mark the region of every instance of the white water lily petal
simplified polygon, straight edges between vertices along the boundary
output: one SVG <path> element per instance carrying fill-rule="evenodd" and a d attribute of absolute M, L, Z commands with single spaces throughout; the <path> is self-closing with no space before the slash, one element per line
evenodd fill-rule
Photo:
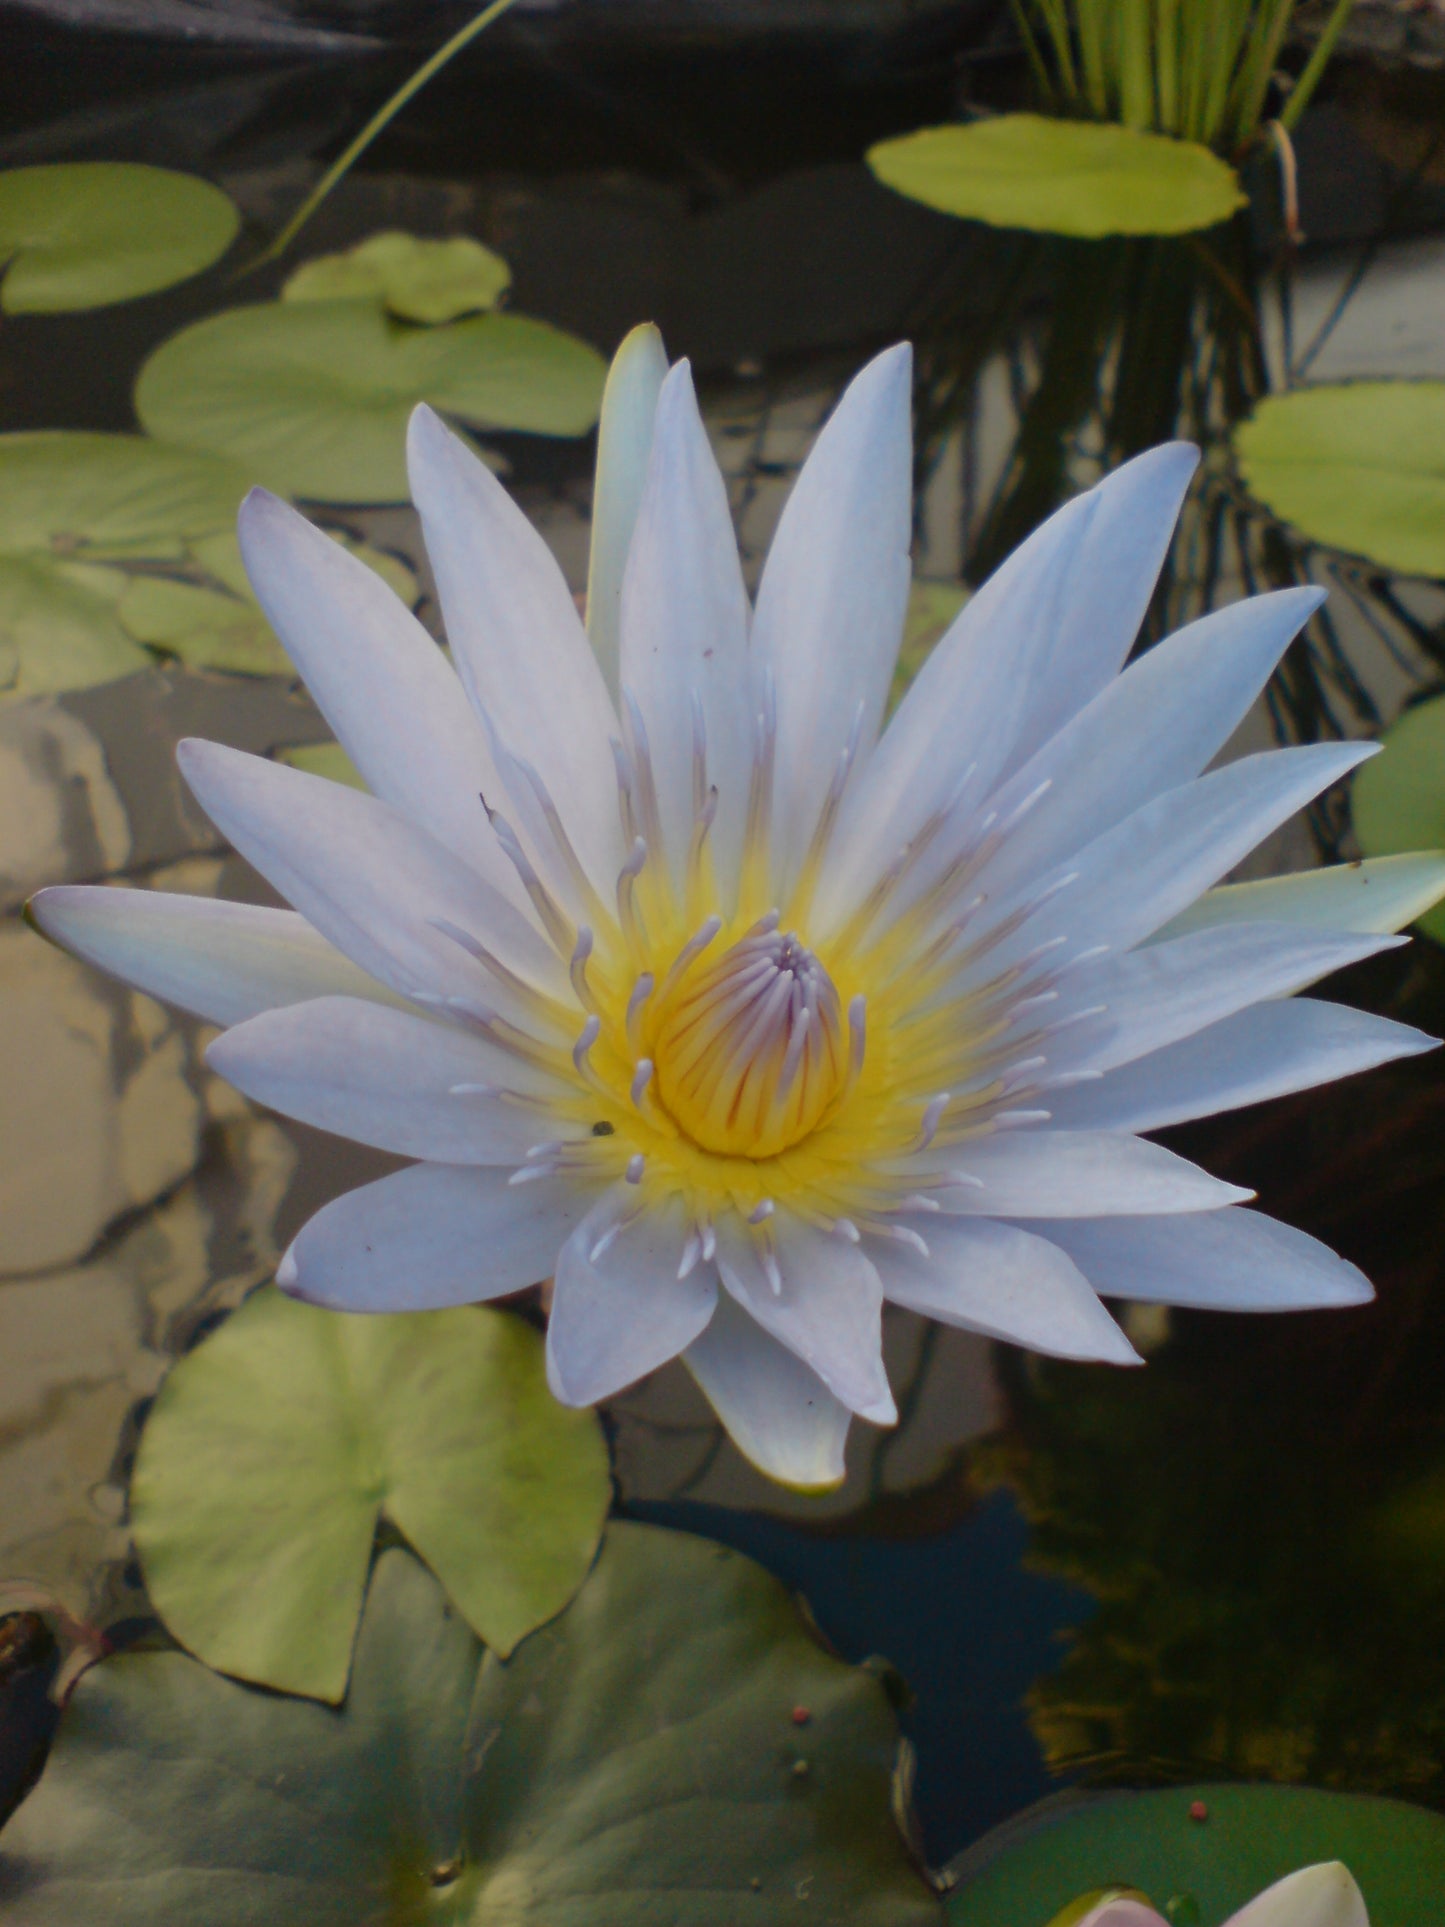
<path fill-rule="evenodd" d="M 756 1241 L 733 1219 L 717 1224 L 717 1264 L 727 1291 L 762 1327 L 806 1363 L 848 1408 L 878 1423 L 894 1423 L 897 1414 L 882 1363 L 881 1340 L 882 1289 L 877 1270 L 859 1246 L 798 1221 L 772 1219 L 779 1287 L 776 1291 L 764 1267 Z"/>
<path fill-rule="evenodd" d="M 1445 853 L 1427 852 L 1363 860 L 1212 889 L 1158 930 L 1155 941 L 1228 922 L 1260 919 L 1334 931 L 1391 932 L 1403 929 L 1445 896 Z"/>
<path fill-rule="evenodd" d="M 393 1002 L 393 996 L 332 946 L 295 912 L 146 890 L 65 884 L 40 891 L 26 911 L 41 932 L 74 954 L 155 997 L 217 1024 L 232 1025 L 270 1009 L 336 994 Z"/>
<path fill-rule="evenodd" d="M 1231 1917 L 1224 1927 L 1370 1927 L 1366 1905 L 1358 1885 L 1342 1862 L 1328 1862 L 1303 1869 L 1277 1882 Z"/>
<path fill-rule="evenodd" d="M 620 680 L 620 614 L 623 577 L 646 478 L 658 395 L 669 368 L 660 332 L 651 324 L 641 324 L 625 336 L 610 367 L 601 406 L 592 512 L 586 621 L 589 638 L 610 692 L 617 697 Z"/>
<path fill-rule="evenodd" d="M 436 925 L 442 920 L 474 934 L 509 967 L 533 984 L 557 991 L 562 983 L 556 958 L 529 920 L 457 857 L 381 801 L 349 787 L 213 743 L 187 738 L 176 751 L 183 775 L 206 813 L 247 860 L 326 938 L 370 975 L 407 997 L 416 991 L 473 998 L 515 1015 L 523 1015 L 514 996 Z"/>
<path fill-rule="evenodd" d="M 408 440 L 409 474 L 457 668 L 471 700 L 512 753 L 537 770 L 596 889 L 608 896 L 625 852 L 616 809 L 616 778 L 610 743 L 618 729 L 616 713 L 564 578 L 545 542 L 484 464 L 430 409 L 422 405 L 413 414 Z"/>
<path fill-rule="evenodd" d="M 650 746 L 653 775 L 664 824 L 669 825 L 671 869 L 678 884 L 684 877 L 694 818 L 694 744 L 697 720 L 702 723 L 707 782 L 718 789 L 717 814 L 709 836 L 720 877 L 734 886 L 745 819 L 755 703 L 748 649 L 749 610 L 725 488 L 696 404 L 689 365 L 683 360 L 670 371 L 660 393 L 648 472 L 621 594 L 621 681 L 640 709 Z"/>
<path fill-rule="evenodd" d="M 1112 1072 L 1104 1078 L 1048 1093 L 1053 1123 L 1062 1128 L 1145 1132 L 1314 1087 L 1398 1059 L 1438 1048 L 1438 1040 L 1416 1029 L 1340 1004 L 1305 997 L 1256 1004 Z"/>
<path fill-rule="evenodd" d="M 547 1372 L 554 1395 L 567 1405 L 582 1406 L 610 1397 L 683 1352 L 707 1326 L 717 1300 L 717 1276 L 711 1264 L 697 1264 L 684 1279 L 677 1276 L 686 1238 L 682 1210 L 676 1205 L 632 1219 L 601 1251 L 598 1247 L 620 1215 L 635 1207 L 630 1190 L 620 1186 L 595 1206 L 563 1247 L 558 1260 L 547 1337 Z"/>
<path fill-rule="evenodd" d="M 837 1486 L 845 1477 L 844 1448 L 852 1414 L 793 1352 L 768 1335 L 728 1292 L 723 1292 L 705 1332 L 685 1351 L 684 1359 L 740 1451 L 766 1476 L 799 1490 L 824 1490 Z"/>
<path fill-rule="evenodd" d="M 326 720 L 372 792 L 426 830 L 515 902 L 524 902 L 515 872 L 497 842 L 478 797 L 497 793 L 499 779 L 483 733 L 453 670 L 423 627 L 373 571 L 283 501 L 258 488 L 242 504 L 238 525 L 242 554 L 257 598 Z"/>
<path fill-rule="evenodd" d="M 774 678 L 777 712 L 773 826 L 775 873 L 789 877 L 806 848 L 841 756 L 856 733 L 865 753 L 879 729 L 900 645 L 910 579 L 911 351 L 905 345 L 880 354 L 855 377 L 814 444 L 783 511 L 760 581 L 752 641 L 762 672 Z"/>
<path fill-rule="evenodd" d="M 1234 1209 L 1161 1217 L 1064 1219 L 1028 1225 L 1067 1252 L 1097 1292 L 1110 1297 L 1218 1310 L 1283 1311 L 1359 1305 L 1371 1301 L 1374 1292 L 1361 1271 L 1306 1234 L 1256 1211 Z"/>
<path fill-rule="evenodd" d="M 972 1219 L 931 1215 L 909 1221 L 930 1248 L 928 1257 L 905 1244 L 876 1238 L 868 1246 L 888 1300 L 933 1318 L 1055 1356 L 1127 1364 L 1140 1362 L 1128 1340 L 1072 1260 L 1057 1246 L 1035 1232 L 985 1218 Z"/>
<path fill-rule="evenodd" d="M 1224 1183 L 1160 1146 L 1121 1132 L 1045 1130 L 1009 1131 L 968 1142 L 947 1153 L 926 1153 L 935 1169 L 963 1175 L 958 1187 L 939 1194 L 944 1210 L 962 1215 L 1033 1219 L 1066 1215 L 1083 1217 L 1207 1211 L 1252 1197 L 1253 1193 Z"/>
<path fill-rule="evenodd" d="M 344 997 L 329 997 L 264 1013 L 224 1033 L 207 1051 L 207 1063 L 250 1098 L 298 1121 L 402 1156 L 469 1164 L 519 1164 L 539 1136 L 538 1119 L 529 1108 L 478 1092 L 454 1095 L 457 1084 L 497 1086 L 530 1095 L 547 1090 L 547 1079 L 475 1035 L 406 1012 Z"/>
<path fill-rule="evenodd" d="M 1151 1907 L 1139 1901 L 1125 1897 L 1104 1901 L 1083 1916 L 1076 1927 L 1168 1927 L 1168 1923 Z"/>
<path fill-rule="evenodd" d="M 345 1194 L 316 1212 L 296 1237 L 277 1271 L 277 1282 L 293 1296 L 336 1310 L 377 1313 L 431 1310 L 497 1298 L 519 1291 L 553 1274 L 560 1249 L 589 1207 L 586 1193 L 555 1177 L 521 1186 L 510 1185 L 505 1169 L 425 1163 L 412 1166 Z"/>

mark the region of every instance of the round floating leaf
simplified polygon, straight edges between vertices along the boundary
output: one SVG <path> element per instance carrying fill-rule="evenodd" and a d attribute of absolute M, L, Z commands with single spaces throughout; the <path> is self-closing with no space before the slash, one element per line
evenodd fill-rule
<path fill-rule="evenodd" d="M 189 538 L 232 527 L 246 484 L 243 472 L 225 460 L 180 448 L 160 446 L 142 436 L 64 431 L 42 431 L 0 435 L 0 556 L 41 555 L 91 560 L 180 556 Z"/>
<path fill-rule="evenodd" d="M 470 237 L 427 239 L 396 231 L 380 232 L 345 252 L 318 257 L 299 268 L 283 286 L 281 299 L 293 302 L 357 298 L 378 302 L 398 318 L 426 324 L 445 323 L 464 315 L 492 308 L 511 282 L 511 269 L 502 257 Z"/>
<path fill-rule="evenodd" d="M 1445 381 L 1385 380 L 1310 386 L 1263 399 L 1252 418 L 1235 431 L 1235 449 L 1246 484 L 1262 503 L 1313 540 L 1363 556 L 1387 568 L 1409 574 L 1445 578 Z"/>
<path fill-rule="evenodd" d="M 351 1316 L 313 1308 L 266 1288 L 172 1370 L 145 1425 L 132 1482 L 132 1522 L 152 1601 L 175 1636 L 210 1665 L 240 1677 L 334 1701 L 342 1695 L 378 1517 L 384 1514 L 433 1567 L 469 1624 L 500 1653 L 559 1610 L 584 1578 L 610 1499 L 606 1452 L 595 1416 L 558 1406 L 546 1387 L 541 1340 L 529 1326 L 507 1313 L 477 1308 L 391 1316 Z"/>
<path fill-rule="evenodd" d="M 1371 857 L 1410 851 L 1445 848 L 1445 697 L 1436 697 L 1407 709 L 1384 734 L 1382 752 L 1359 771 L 1352 784 L 1352 821 L 1362 850 Z M 1419 918 L 1419 927 L 1438 941 L 1445 942 L 1445 904 L 1440 904 Z"/>
<path fill-rule="evenodd" d="M 1139 1889 L 1169 1918 L 1217 1927 L 1259 1892 L 1300 1867 L 1335 1860 L 1344 1861 L 1363 1890 L 1373 1927 L 1436 1927 L 1445 1880 L 1445 1818 L 1401 1802 L 1287 1786 L 1230 1784 L 1111 1796 L 1080 1802 L 1050 1802 L 981 1842 L 957 1866 L 960 1883 L 949 1902 L 948 1917 L 960 1927 L 1041 1927 L 1083 1893 L 1117 1884 Z M 1190 1818 L 1193 1803 L 1202 1802 L 1207 1818 Z"/>
<path fill-rule="evenodd" d="M 596 422 L 606 365 L 589 345 L 544 323 L 512 315 L 486 314 L 440 327 L 417 327 L 393 320 L 376 304 L 355 300 L 271 303 L 222 312 L 182 331 L 159 347 L 142 368 L 136 391 L 136 408 L 144 427 L 162 440 L 231 457 L 244 465 L 249 479 L 293 495 L 340 503 L 406 500 L 404 449 L 407 418 L 421 400 L 470 425 L 562 436 L 583 434 Z"/>
<path fill-rule="evenodd" d="M 874 145 L 865 157 L 877 178 L 895 191 L 943 212 L 995 226 L 1086 238 L 1114 235 L 1171 235 L 1210 227 L 1228 219 L 1246 200 L 1234 170 L 1203 146 L 1112 124 L 1062 120 L 1024 113 L 924 129 Z"/>
<path fill-rule="evenodd" d="M 337 742 L 284 747 L 277 751 L 277 759 L 293 767 L 354 788 L 365 789 L 366 785 L 346 751 Z"/>
<path fill-rule="evenodd" d="M 125 579 L 115 570 L 38 558 L 0 557 L 0 695 L 18 698 L 111 682 L 150 665 L 152 659 L 132 638 L 118 618 L 116 607 Z"/>
<path fill-rule="evenodd" d="M 378 1560 L 358 1641 L 352 1688 L 342 1712 L 252 1691 L 173 1653 L 119 1656 L 87 1673 L 68 1706 L 44 1778 L 0 1838 L 0 1898 L 8 1927 L 72 1927 L 82 1919 L 119 1927 L 169 1927 L 179 1919 L 229 1927 L 377 1927 L 428 1920 L 445 1927 L 742 1927 L 813 1919 L 846 1927 L 925 1927 L 942 1913 L 910 1863 L 889 1806 L 896 1730 L 882 1683 L 820 1650 L 779 1584 L 740 1555 L 682 1534 L 627 1524 L 611 1527 L 597 1567 L 571 1608 L 504 1663 L 480 1649 L 419 1566 L 399 1550 Z"/>
<path fill-rule="evenodd" d="M 237 231 L 239 216 L 227 196 L 204 180 L 183 173 L 132 163 L 83 162 L 18 168 L 0 173 L 0 307 L 11 313 L 47 313 L 100 307 L 160 290 L 203 270 L 223 254 Z"/>

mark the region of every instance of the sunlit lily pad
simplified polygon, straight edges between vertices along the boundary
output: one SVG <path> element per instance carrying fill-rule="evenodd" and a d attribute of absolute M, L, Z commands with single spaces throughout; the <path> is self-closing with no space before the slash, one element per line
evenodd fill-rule
<path fill-rule="evenodd" d="M 899 193 L 942 212 L 992 225 L 1088 239 L 1112 235 L 1169 235 L 1207 228 L 1229 219 L 1245 198 L 1234 170 L 1203 146 L 1113 124 L 1063 120 L 1022 113 L 925 129 L 875 144 L 865 158 L 879 180 Z"/>
<path fill-rule="evenodd" d="M 405 1552 L 385 1553 L 374 1573 L 349 1696 L 341 1713 L 241 1687 L 177 1653 L 121 1655 L 87 1673 L 67 1709 L 45 1776 L 0 1838 L 0 1904 L 8 1927 L 167 1927 L 184 1919 L 222 1927 L 376 1927 L 427 1920 L 449 1927 L 767 1927 L 804 1918 L 841 1927 L 923 1927 L 942 1913 L 910 1863 L 889 1807 L 894 1720 L 879 1679 L 828 1656 L 812 1639 L 782 1587 L 742 1556 L 682 1534 L 618 1524 L 574 1606 L 504 1663 L 482 1649 Z"/>
<path fill-rule="evenodd" d="M 1364 1892 L 1374 1927 L 1437 1927 L 1445 1884 L 1445 1818 L 1401 1802 L 1287 1786 L 1229 1784 L 1110 1796 L 1077 1804 L 1050 1802 L 981 1842 L 957 1866 L 960 1882 L 948 1905 L 948 1918 L 963 1927 L 1041 1927 L 1083 1893 L 1121 1883 L 1145 1892 L 1158 1910 L 1193 1927 L 1216 1927 L 1267 1886 L 1303 1866 L 1339 1859 L 1347 1865 Z M 1204 1819 L 1190 1817 L 1196 1801 L 1203 1804 Z"/>
<path fill-rule="evenodd" d="M 528 1325 L 504 1312 L 475 1308 L 392 1316 L 353 1316 L 320 1310 L 268 1289 L 257 1294 L 172 1371 L 146 1424 L 132 1482 L 132 1522 L 151 1598 L 173 1634 L 208 1664 L 243 1678 L 333 1701 L 342 1697 L 378 1518 L 388 1518 L 434 1569 L 468 1624 L 501 1654 L 562 1607 L 581 1581 L 594 1552 L 610 1496 L 606 1452 L 595 1416 L 560 1407 L 547 1391 L 540 1338 Z"/>
<path fill-rule="evenodd" d="M 135 403 L 143 426 L 162 440 L 231 457 L 244 466 L 248 478 L 287 494 L 340 503 L 406 500 L 405 427 L 413 407 L 422 400 L 470 426 L 562 436 L 581 435 L 596 422 L 605 372 L 605 362 L 589 345 L 544 323 L 513 315 L 483 314 L 442 327 L 419 327 L 393 320 L 375 303 L 343 299 L 266 304 L 232 309 L 199 322 L 162 344 L 141 369 Z"/>
<path fill-rule="evenodd" d="M 291 766 L 355 788 L 364 789 L 366 785 L 346 751 L 335 741 L 286 747 L 277 752 L 277 759 Z"/>
<path fill-rule="evenodd" d="M 397 318 L 431 325 L 492 308 L 511 282 L 511 269 L 502 257 L 467 235 L 433 240 L 393 230 L 373 235 L 348 251 L 317 257 L 296 270 L 283 287 L 281 299 L 294 302 L 348 298 L 376 301 Z"/>
<path fill-rule="evenodd" d="M 894 702 L 900 700 L 932 650 L 969 599 L 969 591 L 962 583 L 946 578 L 916 577 L 911 585 L 905 617 L 904 630 L 891 693 Z"/>
<path fill-rule="evenodd" d="M 77 162 L 24 167 L 0 172 L 0 307 L 10 313 L 47 313 L 101 307 L 160 290 L 202 271 L 227 251 L 240 219 L 228 197 L 209 183 L 191 175 L 134 163 Z"/>
<path fill-rule="evenodd" d="M 1309 386 L 1263 399 L 1251 420 L 1240 425 L 1233 437 L 1241 471 L 1251 492 L 1272 511 L 1313 540 L 1363 556 L 1383 567 L 1409 574 L 1445 578 L 1445 381 L 1385 380 Z"/>
<path fill-rule="evenodd" d="M 34 557 L 0 557 L 0 692 L 7 698 L 27 697 L 116 680 L 148 665 L 151 659 L 119 621 L 116 607 L 125 579 L 115 570 Z"/>
<path fill-rule="evenodd" d="M 1382 753 L 1361 769 L 1353 780 L 1351 805 L 1353 825 L 1362 849 L 1370 856 L 1383 856 L 1411 850 L 1445 847 L 1445 698 L 1432 698 L 1406 710 L 1384 734 Z M 1445 904 L 1440 904 L 1419 918 L 1419 927 L 1440 942 L 1445 942 Z"/>

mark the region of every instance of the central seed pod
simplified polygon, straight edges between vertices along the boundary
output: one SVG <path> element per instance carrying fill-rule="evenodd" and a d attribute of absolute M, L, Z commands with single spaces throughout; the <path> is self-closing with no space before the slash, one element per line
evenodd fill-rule
<path fill-rule="evenodd" d="M 659 1097 L 679 1127 L 703 1149 L 722 1154 L 765 1159 L 800 1141 L 817 1126 L 845 1081 L 848 1052 L 837 992 L 825 969 L 795 935 L 766 930 L 752 932 L 710 965 L 694 964 L 666 991 L 655 1019 L 652 1044 Z"/>

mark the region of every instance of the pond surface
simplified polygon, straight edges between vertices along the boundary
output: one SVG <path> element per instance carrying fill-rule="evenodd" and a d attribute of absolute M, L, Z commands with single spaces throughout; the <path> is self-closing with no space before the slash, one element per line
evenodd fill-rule
<path fill-rule="evenodd" d="M 659 1373 L 608 1411 L 620 1511 L 741 1548 L 805 1595 L 820 1628 L 847 1659 L 886 1654 L 908 1681 L 918 1809 L 930 1863 L 939 1866 L 1000 1820 L 1064 1784 L 1144 1785 L 1240 1776 L 1398 1794 L 1445 1810 L 1445 1240 L 1445 1074 L 1433 1057 L 1172 1134 L 1168 1141 L 1363 1266 L 1380 1295 L 1365 1309 L 1267 1320 L 1135 1308 L 1127 1325 L 1149 1368 L 1135 1374 L 1041 1360 L 890 1311 L 886 1347 L 903 1419 L 895 1434 L 855 1426 L 847 1484 L 824 1500 L 777 1492 L 740 1459 L 680 1366 Z M 120 1640 L 144 1628 L 150 1611 L 129 1545 L 124 1489 L 140 1423 L 169 1365 L 266 1278 L 297 1227 L 325 1200 L 388 1167 L 386 1160 L 255 1111 L 204 1067 L 205 1031 L 42 945 L 18 913 L 38 885 L 80 879 L 270 900 L 183 793 L 172 749 L 188 733 L 267 753 L 323 739 L 321 720 L 291 681 L 158 667 L 107 687 L 0 709 L 0 1580 L 32 1581 Z M 783 109 L 805 66 L 797 47 L 757 55 L 760 92 L 778 114 L 776 141 L 753 114 L 746 155 L 697 101 L 670 126 L 659 114 L 660 69 L 617 51 L 595 81 L 558 49 L 508 66 L 509 116 L 467 145 L 456 78 L 326 204 L 302 251 L 323 252 L 384 226 L 478 233 L 512 263 L 514 305 L 610 350 L 631 323 L 656 317 L 673 355 L 692 354 L 748 555 L 756 563 L 802 455 L 841 381 L 874 346 L 946 315 L 984 314 L 1012 264 L 997 240 L 887 195 L 856 159 L 867 140 L 944 114 L 959 76 L 941 79 L 937 47 L 869 60 L 866 31 L 832 55 L 793 127 Z M 1410 115 L 1346 85 L 1301 134 L 1307 250 L 1292 295 L 1296 339 L 1324 320 L 1365 244 L 1384 246 L 1320 355 L 1317 375 L 1445 374 L 1445 183 L 1424 181 L 1401 236 L 1394 148 Z M 11 134 L 6 162 L 94 153 L 210 169 L 260 229 L 295 204 L 326 132 L 322 81 L 217 68 L 145 99 L 61 99 L 39 30 L 29 50 L 56 117 Z M 6 319 L 0 331 L 4 427 L 128 428 L 130 376 L 144 352 L 184 321 L 235 298 L 216 274 L 103 315 Z M 933 452 L 918 524 L 921 573 L 958 577 L 983 497 L 1010 457 L 1018 427 L 1003 341 Z M 498 437 L 514 486 L 579 589 L 585 575 L 591 442 Z M 1428 1028 L 1445 1029 L 1445 953 L 1424 940 L 1335 981 L 1330 994 Z M 1433 673 L 1419 652 L 1400 661 L 1346 611 L 1342 642 L 1377 714 L 1388 716 Z M 0 1725 L 0 1801 L 24 1770 L 46 1717 L 22 1670 Z M 425 571 L 409 510 L 342 514 L 353 533 Z M 545 159 L 523 129 L 528 99 L 555 130 L 559 97 L 587 96 L 574 146 Z M 1312 860 L 1304 831 L 1270 846 L 1264 864 Z M 234 103 L 231 131 L 207 129 L 208 99 Z M 1235 747 L 1270 740 L 1263 709 Z M 273 293 L 281 271 L 264 271 L 248 298 Z"/>

